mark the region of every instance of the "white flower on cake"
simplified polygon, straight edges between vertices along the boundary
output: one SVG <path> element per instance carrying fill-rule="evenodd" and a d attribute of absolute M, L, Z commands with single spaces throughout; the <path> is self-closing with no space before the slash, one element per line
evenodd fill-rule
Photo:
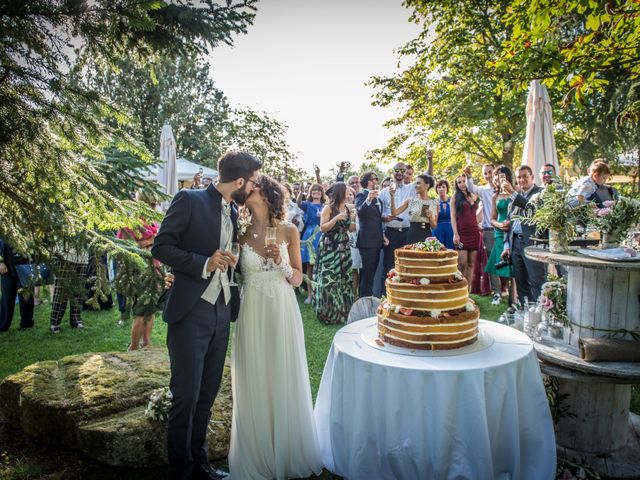
<path fill-rule="evenodd" d="M 432 310 L 431 312 L 430 310 L 430 314 L 433 318 L 437 318 L 441 313 L 441 311 L 439 310 Z"/>
<path fill-rule="evenodd" d="M 399 313 L 401 308 L 401 306 L 399 305 L 395 305 L 394 309 L 395 313 Z"/>
<path fill-rule="evenodd" d="M 462 272 L 458 271 L 454 274 L 454 278 L 457 280 L 462 280 L 463 278 Z"/>
<path fill-rule="evenodd" d="M 402 281 L 400 277 L 396 275 L 389 280 L 393 283 L 401 283 Z"/>
<path fill-rule="evenodd" d="M 430 281 L 428 278 L 421 278 L 419 282 L 420 282 L 421 285 L 427 285 L 431 282 Z"/>
<path fill-rule="evenodd" d="M 475 309 L 475 305 L 470 301 L 465 304 L 465 310 L 468 312 L 473 312 Z"/>

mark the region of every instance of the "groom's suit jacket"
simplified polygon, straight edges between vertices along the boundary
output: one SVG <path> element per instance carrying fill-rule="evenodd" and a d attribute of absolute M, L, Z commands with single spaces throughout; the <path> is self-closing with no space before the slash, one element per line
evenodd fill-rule
<path fill-rule="evenodd" d="M 210 282 L 210 278 L 202 278 L 204 265 L 220 246 L 222 199 L 220 192 L 211 184 L 206 190 L 182 190 L 176 194 L 161 224 L 160 230 L 155 239 L 152 251 L 154 258 L 171 267 L 175 276 L 174 283 L 168 293 L 162 318 L 168 323 L 176 323 L 182 320 L 195 306 Z M 231 287 L 231 321 L 235 321 L 239 310 L 240 301 L 238 287 Z M 231 217 L 233 225 L 233 241 L 237 241 L 237 211 L 234 204 L 231 204 Z M 224 296 L 221 291 L 219 299 Z M 227 275 L 231 274 L 229 269 Z"/>

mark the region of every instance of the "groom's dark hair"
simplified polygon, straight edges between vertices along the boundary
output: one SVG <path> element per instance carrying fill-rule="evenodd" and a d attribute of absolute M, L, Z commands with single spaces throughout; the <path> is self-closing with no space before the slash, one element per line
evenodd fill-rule
<path fill-rule="evenodd" d="M 239 178 L 249 179 L 255 171 L 259 170 L 262 166 L 262 162 L 257 159 L 247 152 L 237 151 L 229 151 L 220 157 L 218 161 L 219 182 L 223 183 L 232 182 Z"/>

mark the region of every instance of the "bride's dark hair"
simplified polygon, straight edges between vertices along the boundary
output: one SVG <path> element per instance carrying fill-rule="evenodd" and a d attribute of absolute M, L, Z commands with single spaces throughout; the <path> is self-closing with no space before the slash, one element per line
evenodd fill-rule
<path fill-rule="evenodd" d="M 260 193 L 265 200 L 268 208 L 269 220 L 269 224 L 273 226 L 276 220 L 284 220 L 286 213 L 286 209 L 287 193 L 280 183 L 266 175 L 261 175 L 258 180 L 257 185 L 260 189 Z"/>

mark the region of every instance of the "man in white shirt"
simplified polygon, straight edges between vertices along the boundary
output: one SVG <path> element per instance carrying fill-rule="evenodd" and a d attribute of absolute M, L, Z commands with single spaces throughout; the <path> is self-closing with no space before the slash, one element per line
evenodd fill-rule
<path fill-rule="evenodd" d="M 391 215 L 391 205 L 390 192 L 389 188 L 384 188 L 380 193 L 378 198 L 382 205 L 382 218 L 385 223 L 385 235 L 389 243 L 384 248 L 384 258 L 383 279 L 393 267 L 395 259 L 395 250 L 405 246 L 407 242 L 408 231 L 410 226 L 408 209 L 396 217 Z M 406 168 L 406 164 L 399 162 L 393 167 L 393 174 L 395 186 L 395 192 L 394 199 L 395 205 L 402 205 L 408 199 L 416 196 L 415 186 L 412 184 L 408 185 L 404 183 Z"/>
<path fill-rule="evenodd" d="M 494 229 L 491 223 L 492 214 L 493 196 L 495 195 L 494 180 L 494 165 L 490 164 L 485 164 L 482 168 L 482 172 L 486 185 L 482 186 L 476 186 L 473 181 L 471 167 L 467 166 L 464 170 L 467 180 L 467 189 L 481 199 L 483 208 L 482 232 L 483 238 L 483 242 L 487 257 L 489 257 L 495 242 Z M 493 295 L 492 304 L 497 306 L 501 301 L 501 292 L 500 277 L 496 275 L 490 275 L 490 282 Z"/>

